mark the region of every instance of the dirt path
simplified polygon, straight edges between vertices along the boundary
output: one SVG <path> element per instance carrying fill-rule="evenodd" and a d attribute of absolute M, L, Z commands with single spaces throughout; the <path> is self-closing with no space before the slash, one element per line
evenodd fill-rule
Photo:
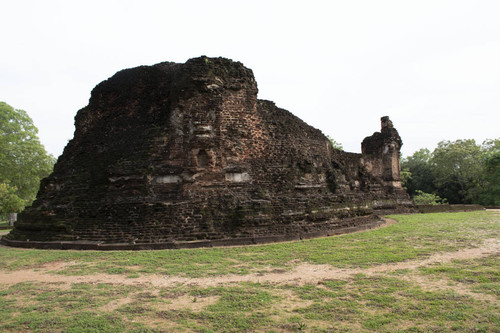
<path fill-rule="evenodd" d="M 244 275 L 226 275 L 213 277 L 191 278 L 175 276 L 147 275 L 131 279 L 121 275 L 99 274 L 84 276 L 67 276 L 55 274 L 49 272 L 66 267 L 72 263 L 53 263 L 38 269 L 22 270 L 7 272 L 0 271 L 0 284 L 13 284 L 30 281 L 43 282 L 54 282 L 66 284 L 79 283 L 106 283 L 126 285 L 150 285 L 156 287 L 171 287 L 179 284 L 204 287 L 243 282 L 254 282 L 278 284 L 283 283 L 303 284 L 314 283 L 327 279 L 348 279 L 356 274 L 362 273 L 368 275 L 403 269 L 413 269 L 435 263 L 446 263 L 456 259 L 470 259 L 479 258 L 494 254 L 500 253 L 500 239 L 487 239 L 482 245 L 476 248 L 470 248 L 457 251 L 435 254 L 428 258 L 420 260 L 413 260 L 390 264 L 385 264 L 363 269 L 341 269 L 326 265 L 318 265 L 303 263 L 299 265 L 291 271 L 260 273 Z"/>

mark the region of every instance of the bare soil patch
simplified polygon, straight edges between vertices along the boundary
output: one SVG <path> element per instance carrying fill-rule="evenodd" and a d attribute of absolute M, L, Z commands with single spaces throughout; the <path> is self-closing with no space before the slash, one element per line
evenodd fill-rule
<path fill-rule="evenodd" d="M 483 301 L 487 301 L 493 303 L 498 303 L 497 297 L 488 294 L 480 293 L 475 293 L 470 290 L 470 287 L 464 284 L 446 279 L 443 278 L 437 279 L 431 277 L 415 274 L 409 274 L 401 277 L 401 278 L 409 282 L 414 283 L 420 286 L 423 290 L 432 291 L 440 290 L 445 291 L 452 291 L 460 295 L 469 296 L 478 300 Z"/>
<path fill-rule="evenodd" d="M 133 302 L 133 299 L 129 297 L 125 298 L 122 298 L 115 300 L 112 301 L 99 308 L 100 311 L 109 312 L 111 312 L 123 306 L 132 302 Z"/>
<path fill-rule="evenodd" d="M 164 311 L 173 310 L 178 310 L 189 309 L 192 311 L 201 311 L 207 306 L 216 303 L 220 296 L 195 297 L 188 295 L 183 295 L 179 297 L 174 299 L 170 303 L 162 305 L 159 309 Z"/>

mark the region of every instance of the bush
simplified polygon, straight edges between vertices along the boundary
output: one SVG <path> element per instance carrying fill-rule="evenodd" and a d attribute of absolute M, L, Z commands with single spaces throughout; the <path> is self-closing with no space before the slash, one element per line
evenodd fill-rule
<path fill-rule="evenodd" d="M 416 194 L 413 198 L 414 201 L 416 205 L 436 205 L 445 204 L 447 200 L 442 198 L 437 195 L 430 193 L 426 193 L 420 190 L 416 190 Z"/>

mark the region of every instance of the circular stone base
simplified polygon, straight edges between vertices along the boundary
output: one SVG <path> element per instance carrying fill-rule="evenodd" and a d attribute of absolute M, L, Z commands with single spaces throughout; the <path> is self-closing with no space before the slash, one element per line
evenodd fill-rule
<path fill-rule="evenodd" d="M 279 242 L 293 241 L 337 235 L 372 229 L 383 226 L 388 222 L 383 217 L 357 226 L 340 228 L 324 232 L 302 233 L 304 234 L 254 237 L 213 240 L 187 241 L 177 241 L 157 243 L 110 243 L 83 241 L 51 241 L 47 242 L 33 241 L 24 241 L 10 240 L 3 237 L 0 239 L 0 243 L 7 246 L 23 248 L 49 249 L 68 250 L 149 250 L 170 249 L 193 248 L 210 247 L 239 246 L 274 243 Z"/>

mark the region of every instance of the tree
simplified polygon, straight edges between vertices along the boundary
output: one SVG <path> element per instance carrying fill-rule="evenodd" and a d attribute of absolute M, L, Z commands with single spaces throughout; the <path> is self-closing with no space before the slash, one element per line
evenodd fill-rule
<path fill-rule="evenodd" d="M 402 166 L 401 171 L 401 176 L 402 186 L 408 193 L 408 188 L 410 183 L 412 180 L 412 175 L 409 169 L 410 168 L 405 167 L 404 169 Z M 401 160 L 400 164 L 401 166 L 403 162 Z"/>
<path fill-rule="evenodd" d="M 420 190 L 416 190 L 416 194 L 413 198 L 415 204 L 418 205 L 438 205 L 446 203 L 446 199 L 443 199 L 436 195 L 431 193 L 426 193 Z"/>
<path fill-rule="evenodd" d="M 436 196 L 453 204 L 458 203 L 477 203 L 485 205 L 500 205 L 500 139 L 487 140 L 480 146 L 472 139 L 467 140 L 445 141 L 440 142 L 437 147 L 432 153 L 427 149 L 422 149 L 416 152 L 411 156 L 402 160 L 401 164 L 402 170 L 403 185 L 414 200 L 429 201 L 433 200 L 431 196 Z"/>
<path fill-rule="evenodd" d="M 52 156 L 47 153 L 44 147 L 40 142 L 38 136 L 38 130 L 34 125 L 32 120 L 25 111 L 15 109 L 4 102 L 0 102 L 0 182 L 3 192 L 1 207 L 10 207 L 11 212 L 20 211 L 18 207 L 19 201 L 14 196 L 22 200 L 25 205 L 30 205 L 35 198 L 41 179 L 49 175 L 52 170 L 55 160 Z M 12 205 L 13 201 L 17 203 Z"/>
<path fill-rule="evenodd" d="M 17 213 L 23 210 L 25 206 L 25 201 L 17 196 L 16 191 L 17 193 L 17 188 L 9 186 L 9 185 L 4 183 L 0 183 L 0 215 L 9 215 L 9 219 L 10 225 L 13 225 L 14 220 Z"/>
<path fill-rule="evenodd" d="M 474 139 L 466 139 L 468 140 L 444 141 L 438 143 L 438 147 L 434 150 L 432 159 L 434 166 L 435 184 L 437 188 L 437 194 L 442 197 L 447 198 L 450 203 L 472 203 L 478 201 L 478 190 L 482 183 L 482 175 L 483 171 L 482 154 L 481 146 L 477 145 Z"/>
<path fill-rule="evenodd" d="M 499 153 L 500 153 L 500 138 L 496 138 L 498 139 L 488 139 L 484 141 L 481 147 L 481 148 L 483 152 L 486 156 L 493 155 Z"/>
<path fill-rule="evenodd" d="M 417 194 L 417 190 L 427 193 L 433 193 L 436 189 L 434 183 L 434 175 L 432 159 L 432 153 L 427 149 L 421 149 L 413 154 L 413 155 L 403 159 L 401 164 L 403 184 L 409 194 L 413 196 Z"/>
<path fill-rule="evenodd" d="M 486 140 L 482 145 L 484 171 L 483 169 L 482 180 L 483 182 L 478 194 L 479 202 L 480 203 L 487 206 L 496 206 L 500 205 L 500 139 L 493 140 Z"/>

